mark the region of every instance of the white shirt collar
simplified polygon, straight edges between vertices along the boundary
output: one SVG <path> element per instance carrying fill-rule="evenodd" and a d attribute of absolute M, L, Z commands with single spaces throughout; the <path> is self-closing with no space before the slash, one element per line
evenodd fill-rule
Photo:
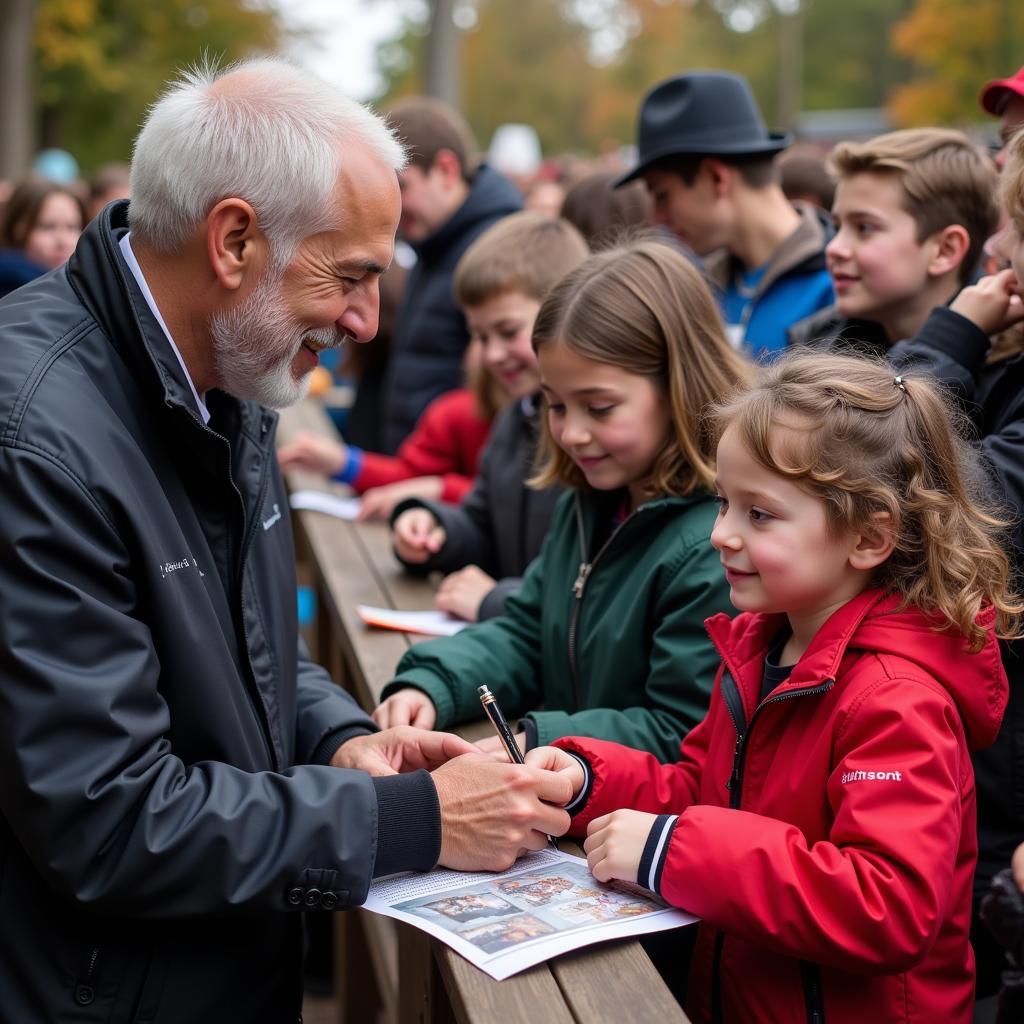
<path fill-rule="evenodd" d="M 126 232 L 119 242 L 120 249 L 128 266 L 137 282 L 150 309 L 163 331 L 184 373 L 195 400 L 199 412 L 204 422 L 209 424 L 210 414 L 204 401 L 205 395 L 200 396 L 196 389 L 180 352 L 174 341 L 156 304 L 154 298 L 130 244 L 130 232 Z"/>

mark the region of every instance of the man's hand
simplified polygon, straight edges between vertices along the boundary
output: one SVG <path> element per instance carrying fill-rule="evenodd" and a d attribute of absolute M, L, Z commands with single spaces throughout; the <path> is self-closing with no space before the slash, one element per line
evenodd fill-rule
<path fill-rule="evenodd" d="M 458 870 L 504 870 L 511 866 L 522 852 L 544 849 L 548 835 L 563 835 L 569 826 L 569 816 L 560 808 L 572 797 L 569 779 L 556 773 L 524 765 L 501 764 L 478 752 L 448 762 L 433 772 L 442 818 L 441 865 Z"/>
<path fill-rule="evenodd" d="M 976 284 L 963 289 L 950 306 L 952 310 L 970 320 L 984 333 L 990 335 L 998 333 L 1024 319 L 1024 303 L 1021 298 L 1021 287 L 1012 269 L 1007 269 L 993 275 L 981 278 Z"/>
<path fill-rule="evenodd" d="M 495 584 L 495 580 L 477 566 L 470 565 L 445 577 L 438 588 L 436 599 L 437 608 L 467 621 L 474 622 L 478 621 L 480 604 Z"/>
<path fill-rule="evenodd" d="M 526 764 L 532 767 L 555 772 L 567 778 L 572 786 L 572 792 L 568 802 L 577 797 L 585 782 L 584 770 L 578 759 L 559 748 L 548 746 L 539 746 L 525 754 Z"/>
<path fill-rule="evenodd" d="M 393 537 L 395 550 L 399 557 L 410 564 L 421 564 L 442 548 L 446 539 L 446 532 L 427 508 L 411 508 L 402 513 L 396 520 L 393 527 Z"/>
<path fill-rule="evenodd" d="M 423 729 L 432 729 L 437 720 L 436 708 L 428 695 L 423 691 L 414 687 L 408 687 L 397 691 L 379 705 L 372 713 L 373 720 L 383 729 L 408 725 Z"/>
<path fill-rule="evenodd" d="M 588 828 L 588 834 L 584 844 L 588 865 L 594 877 L 603 882 L 618 879 L 635 883 L 641 858 L 656 815 L 628 809 L 620 809 L 591 822 Z"/>
<path fill-rule="evenodd" d="M 347 447 L 335 439 L 325 437 L 306 431 L 301 431 L 292 441 L 282 446 L 278 451 L 278 458 L 282 470 L 300 469 L 320 473 L 329 477 L 342 470 L 348 461 Z"/>
<path fill-rule="evenodd" d="M 362 770 L 373 776 L 384 776 L 424 769 L 433 771 L 451 759 L 467 753 L 476 752 L 472 744 L 452 734 L 415 729 L 409 726 L 403 726 L 376 733 L 354 737 L 343 744 L 335 753 L 331 760 L 331 766 Z"/>
<path fill-rule="evenodd" d="M 415 497 L 430 500 L 440 500 L 443 488 L 443 479 L 439 476 L 422 476 L 372 488 L 363 493 L 359 510 L 358 520 L 388 519 L 396 506 L 405 499 Z"/>

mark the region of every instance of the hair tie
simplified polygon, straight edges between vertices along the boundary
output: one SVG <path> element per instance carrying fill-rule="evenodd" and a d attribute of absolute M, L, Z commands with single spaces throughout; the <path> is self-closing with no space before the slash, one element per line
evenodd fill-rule
<path fill-rule="evenodd" d="M 906 389 L 903 382 L 903 377 L 900 375 L 894 377 L 893 381 L 895 387 L 896 387 L 903 392 L 906 393 Z"/>

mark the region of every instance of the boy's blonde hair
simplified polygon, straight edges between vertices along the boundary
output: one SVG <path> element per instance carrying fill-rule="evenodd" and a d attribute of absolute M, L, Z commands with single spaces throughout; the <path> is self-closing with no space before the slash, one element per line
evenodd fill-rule
<path fill-rule="evenodd" d="M 669 404 L 671 429 L 655 461 L 646 490 L 648 498 L 666 494 L 684 495 L 714 486 L 714 440 L 702 415 L 706 407 L 753 378 L 750 365 L 727 343 L 716 304 L 699 272 L 676 249 L 648 237 L 594 254 L 553 289 L 541 307 L 534 329 L 533 346 L 538 353 L 545 345 L 563 344 L 582 357 L 652 379 Z M 589 487 L 581 470 L 555 442 L 545 416 L 539 470 L 530 483 L 539 488 L 559 484 L 582 489 Z"/>
<path fill-rule="evenodd" d="M 1015 133 L 1007 144 L 1007 158 L 1000 177 L 1000 194 L 1003 208 L 1007 216 L 1015 222 L 1018 231 L 1024 228 L 1024 127 Z"/>
<path fill-rule="evenodd" d="M 917 223 L 917 241 L 922 244 L 929 236 L 949 226 L 961 225 L 968 231 L 970 245 L 958 270 L 959 281 L 965 282 L 977 266 L 986 240 L 996 229 L 999 217 L 996 195 L 997 174 L 993 163 L 986 153 L 959 131 L 939 128 L 921 128 L 896 131 L 878 136 L 864 143 L 844 142 L 837 145 L 828 158 L 830 170 L 839 180 L 861 173 L 891 175 L 899 180 L 903 197 L 902 207 Z"/>
<path fill-rule="evenodd" d="M 734 429 L 752 456 L 769 470 L 791 480 L 824 502 L 830 533 L 891 530 L 896 543 L 892 554 L 876 571 L 875 585 L 902 596 L 906 604 L 937 615 L 942 627 L 957 629 L 976 652 L 986 639 L 977 617 L 984 607 L 994 607 L 999 634 L 1016 637 L 1022 606 L 1009 588 L 1010 564 L 1003 546 L 1006 521 L 980 497 L 988 489 L 975 454 L 959 433 L 960 419 L 937 385 L 914 372 L 895 378 L 892 369 L 879 360 L 796 350 L 761 370 L 758 385 L 713 407 L 712 421 L 717 436 Z"/>
<path fill-rule="evenodd" d="M 572 225 L 562 219 L 552 219 L 537 213 L 521 212 L 503 218 L 477 238 L 459 260 L 454 273 L 453 286 L 456 301 L 462 307 L 478 306 L 508 292 L 518 291 L 541 302 L 552 286 L 587 257 L 589 250 L 582 236 Z"/>

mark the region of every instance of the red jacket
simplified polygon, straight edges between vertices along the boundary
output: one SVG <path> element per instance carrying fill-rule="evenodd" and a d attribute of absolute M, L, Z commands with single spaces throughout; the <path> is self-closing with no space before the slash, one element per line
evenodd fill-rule
<path fill-rule="evenodd" d="M 592 790 L 572 829 L 579 834 L 591 819 L 621 807 L 679 815 L 662 830 L 668 837 L 647 876 L 665 900 L 702 918 L 690 975 L 687 1008 L 696 1024 L 706 1021 L 845 1024 L 967 1024 L 972 1018 L 974 962 L 968 939 L 972 880 L 977 851 L 974 784 L 969 751 L 993 742 L 1007 700 L 1007 684 L 994 634 L 978 654 L 970 655 L 961 639 L 930 630 L 927 618 L 915 610 L 897 611 L 896 599 L 868 590 L 830 617 L 785 682 L 760 702 L 763 661 L 785 617 L 750 614 L 709 618 L 707 628 L 723 659 L 708 715 L 682 742 L 680 763 L 664 766 L 649 755 L 610 743 L 574 738 L 557 742 L 585 757 L 593 771 Z"/>
<path fill-rule="evenodd" d="M 458 389 L 446 393 L 434 400 L 423 412 L 414 430 L 393 456 L 364 452 L 362 468 L 351 484 L 359 494 L 374 487 L 423 476 L 441 476 L 443 480 L 442 501 L 458 504 L 471 487 L 478 470 L 479 457 L 490 432 L 491 423 L 480 415 L 475 397 L 469 389 Z"/>

